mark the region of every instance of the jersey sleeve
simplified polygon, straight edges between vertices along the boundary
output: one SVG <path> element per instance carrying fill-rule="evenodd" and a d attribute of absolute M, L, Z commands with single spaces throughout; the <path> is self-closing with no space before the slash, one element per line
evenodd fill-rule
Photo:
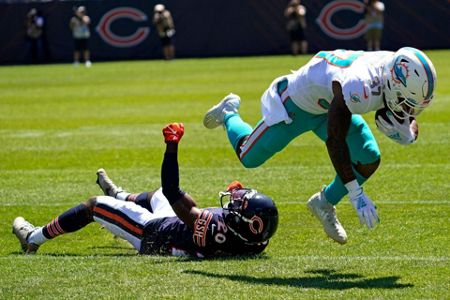
<path fill-rule="evenodd" d="M 202 248 L 206 246 L 207 244 L 207 236 L 211 234 L 211 222 L 214 216 L 214 214 L 207 210 L 205 208 L 197 219 L 194 224 L 193 241 L 197 246 Z"/>
<path fill-rule="evenodd" d="M 348 108 L 352 114 L 363 114 L 369 111 L 369 96 L 370 90 L 363 80 L 353 77 L 345 79 L 341 82 L 342 88 L 342 93 L 346 104 Z"/>
<path fill-rule="evenodd" d="M 227 236 L 228 229 L 222 216 L 222 209 L 204 209 L 199 217 L 195 222 L 194 226 L 193 241 L 196 246 L 202 248 L 206 251 L 214 252 L 216 250 L 224 248 L 227 241 Z"/>

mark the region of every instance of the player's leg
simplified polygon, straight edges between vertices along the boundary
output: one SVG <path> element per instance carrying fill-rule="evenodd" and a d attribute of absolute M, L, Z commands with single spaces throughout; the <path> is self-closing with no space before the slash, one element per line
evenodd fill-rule
<path fill-rule="evenodd" d="M 240 99 L 237 95 L 230 94 L 219 103 L 208 111 L 204 119 L 204 125 L 208 128 L 214 128 L 222 124 L 226 129 L 228 138 L 234 150 L 245 167 L 250 168 L 257 167 L 262 164 L 275 154 L 283 149 L 290 141 L 304 132 L 311 130 L 316 127 L 322 120 L 323 116 L 313 115 L 302 110 L 295 105 L 290 98 L 286 98 L 283 105 L 291 118 L 291 123 L 280 122 L 269 127 L 264 121 L 260 121 L 254 129 L 249 125 L 243 121 L 238 112 L 240 104 Z"/>
<path fill-rule="evenodd" d="M 268 127 L 264 121 L 260 121 L 250 135 L 246 137 L 241 147 L 236 150 L 242 164 L 248 168 L 254 168 L 261 165 L 271 157 L 285 148 L 292 140 L 300 135 L 317 127 L 320 122 L 322 122 L 326 115 L 313 115 L 302 110 L 289 98 L 283 103 L 286 110 L 291 119 L 291 123 L 281 122 Z"/>
<path fill-rule="evenodd" d="M 176 216 L 175 212 L 173 211 L 172 207 L 167 199 L 164 195 L 161 187 L 154 192 L 150 194 L 149 193 L 150 201 L 150 205 L 153 212 L 154 216 L 158 218 L 167 217 L 171 217 Z"/>
<path fill-rule="evenodd" d="M 105 170 L 102 168 L 97 170 L 97 178 L 96 182 L 102 190 L 106 196 L 112 197 L 118 200 L 127 201 L 133 202 L 138 205 L 145 208 L 151 212 L 153 211 L 151 204 L 151 200 L 154 194 L 157 190 L 149 192 L 134 193 L 130 193 L 126 191 L 122 188 L 117 186 L 108 175 Z"/>
<path fill-rule="evenodd" d="M 13 231 L 19 240 L 23 251 L 30 254 L 35 253 L 42 244 L 49 240 L 66 233 L 77 231 L 93 221 L 92 215 L 93 203 L 91 198 L 87 202 L 74 207 L 61 214 L 46 225 L 42 227 L 36 227 L 21 217 L 16 218 L 13 223 Z"/>
<path fill-rule="evenodd" d="M 322 224 L 324 230 L 327 235 L 332 239 L 337 242 L 344 245 L 347 241 L 347 234 L 344 228 L 341 224 L 337 217 L 336 210 L 334 204 L 329 201 L 324 192 L 324 190 L 316 193 L 310 197 L 307 203 L 307 206 L 310 211 Z M 316 128 L 313 131 L 321 140 L 326 141 L 327 137 L 327 119 L 326 115 L 321 124 Z"/>
<path fill-rule="evenodd" d="M 358 183 L 361 185 L 375 172 L 379 165 L 380 161 L 380 152 L 376 141 L 368 125 L 360 115 L 353 115 L 352 120 L 346 140 L 348 145 L 355 175 L 357 176 Z M 327 201 L 334 205 L 336 205 L 348 192 L 340 178 L 337 175 L 332 182 L 323 190 Z M 322 140 L 326 141 L 326 124 L 323 124 L 321 127 L 314 131 Z"/>
<path fill-rule="evenodd" d="M 362 117 L 358 115 L 353 115 L 351 125 L 346 140 L 349 146 L 350 154 L 353 164 L 355 173 L 360 184 L 363 184 L 367 179 L 377 169 L 380 159 L 380 155 L 378 147 L 372 133 Z M 321 222 L 327 235 L 334 240 L 342 244 L 347 243 L 347 235 L 336 214 L 335 205 L 347 194 L 347 190 L 340 178 L 336 175 L 333 181 L 328 185 L 322 191 L 315 194 L 310 198 L 307 204 L 310 210 Z M 327 138 L 327 122 L 324 122 L 313 132 L 325 142 Z"/>
<path fill-rule="evenodd" d="M 238 149 L 243 139 L 249 135 L 253 129 L 249 124 L 243 121 L 238 112 L 240 105 L 240 96 L 231 93 L 223 98 L 219 103 L 208 110 L 204 117 L 203 123 L 206 128 L 213 129 L 221 125 L 222 125 L 226 128 L 228 138 L 234 150 Z"/>
<path fill-rule="evenodd" d="M 129 201 L 122 201 L 106 196 L 100 196 L 95 198 L 95 204 L 93 208 L 93 220 L 99 223 L 116 236 L 120 237 L 128 241 L 136 250 L 140 250 L 142 240 L 144 236 L 144 227 L 151 221 L 157 217 L 147 209 Z"/>

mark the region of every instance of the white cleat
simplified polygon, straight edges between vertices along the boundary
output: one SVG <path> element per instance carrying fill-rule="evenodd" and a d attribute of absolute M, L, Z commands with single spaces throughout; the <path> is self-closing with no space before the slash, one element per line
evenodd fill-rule
<path fill-rule="evenodd" d="M 115 198 L 118 193 L 123 192 L 123 190 L 121 187 L 117 187 L 109 177 L 106 172 L 103 168 L 101 168 L 97 170 L 97 178 L 96 182 L 100 187 L 106 196 L 114 197 Z"/>
<path fill-rule="evenodd" d="M 206 128 L 212 129 L 224 124 L 223 121 L 226 114 L 231 113 L 237 113 L 240 106 L 240 96 L 230 93 L 216 105 L 211 108 L 204 116 L 203 123 Z"/>
<path fill-rule="evenodd" d="M 22 251 L 28 254 L 34 254 L 38 249 L 39 247 L 40 246 L 32 243 L 28 243 L 28 238 L 32 232 L 38 229 L 33 225 L 27 221 L 22 217 L 17 217 L 13 222 L 13 232 L 19 240 L 21 247 Z"/>
<path fill-rule="evenodd" d="M 335 207 L 326 200 L 323 192 L 319 192 L 315 194 L 308 200 L 307 205 L 312 214 L 321 222 L 327 235 L 332 239 L 337 242 L 344 245 L 347 241 L 347 235 L 345 230 L 337 218 L 336 213 Z"/>

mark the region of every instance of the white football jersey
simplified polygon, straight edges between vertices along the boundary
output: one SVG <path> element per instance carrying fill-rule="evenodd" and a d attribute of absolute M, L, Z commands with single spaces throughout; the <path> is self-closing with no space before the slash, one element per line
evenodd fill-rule
<path fill-rule="evenodd" d="M 288 81 L 287 94 L 297 106 L 306 111 L 313 114 L 322 114 L 327 113 L 330 104 L 333 98 L 332 81 L 338 81 L 341 85 L 344 99 L 351 113 L 356 114 L 362 114 L 380 109 L 384 106 L 382 89 L 383 87 L 383 78 L 382 73 L 384 63 L 395 53 L 388 51 L 366 52 L 362 51 L 336 50 L 334 51 L 322 51 L 318 53 L 305 65 L 298 70 L 287 76 Z"/>

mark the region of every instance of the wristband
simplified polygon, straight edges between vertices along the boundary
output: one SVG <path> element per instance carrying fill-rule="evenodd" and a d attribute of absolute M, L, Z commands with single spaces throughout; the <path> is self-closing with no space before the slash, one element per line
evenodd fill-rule
<path fill-rule="evenodd" d="M 351 198 L 355 196 L 357 196 L 362 193 L 362 188 L 359 184 L 356 179 L 353 180 L 345 184 L 345 186 L 348 191 L 348 193 Z"/>

